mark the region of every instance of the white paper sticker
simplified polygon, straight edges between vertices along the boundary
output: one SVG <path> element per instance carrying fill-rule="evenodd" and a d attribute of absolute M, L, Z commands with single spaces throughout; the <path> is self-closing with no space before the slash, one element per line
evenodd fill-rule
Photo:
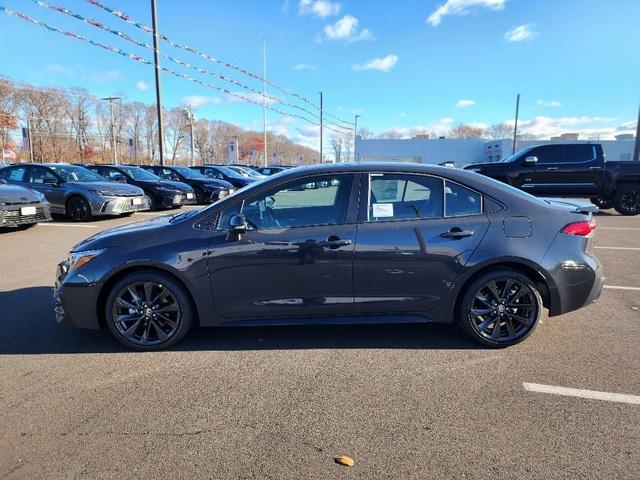
<path fill-rule="evenodd" d="M 393 217 L 394 213 L 393 212 L 393 203 L 377 203 L 372 205 L 373 209 L 373 217 L 379 218 L 388 217 Z"/>

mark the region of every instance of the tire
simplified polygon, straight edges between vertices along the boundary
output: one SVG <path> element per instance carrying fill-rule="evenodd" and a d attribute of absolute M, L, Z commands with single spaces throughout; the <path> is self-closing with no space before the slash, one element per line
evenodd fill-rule
<path fill-rule="evenodd" d="M 67 200 L 66 205 L 66 214 L 69 219 L 73 221 L 80 222 L 86 222 L 92 220 L 91 208 L 89 202 L 83 197 L 78 195 L 74 195 Z"/>
<path fill-rule="evenodd" d="M 149 205 L 149 209 L 150 211 L 154 211 L 158 209 L 157 203 L 154 196 L 147 192 L 145 192 L 146 197 L 148 200 Z"/>
<path fill-rule="evenodd" d="M 167 348 L 179 342 L 189 330 L 194 322 L 195 311 L 188 293 L 182 285 L 171 277 L 155 271 L 139 271 L 126 276 L 113 285 L 105 303 L 105 317 L 107 325 L 114 337 L 129 349 L 141 351 L 154 351 Z M 151 288 L 147 290 L 149 283 Z"/>
<path fill-rule="evenodd" d="M 203 190 L 199 187 L 194 187 L 194 190 L 196 198 L 196 202 L 201 205 L 205 204 L 204 197 L 205 195 Z"/>
<path fill-rule="evenodd" d="M 627 184 L 622 184 L 618 186 L 612 200 L 613 200 L 613 205 L 615 210 L 622 215 L 631 216 L 640 214 L 640 184 L 634 184 L 631 183 Z"/>
<path fill-rule="evenodd" d="M 590 200 L 592 204 L 596 205 L 600 210 L 605 210 L 613 208 L 613 203 L 611 199 L 593 198 L 590 199 Z"/>
<path fill-rule="evenodd" d="M 533 333 L 539 322 L 542 314 L 543 304 L 542 298 L 534 283 L 526 276 L 514 270 L 506 269 L 500 269 L 484 274 L 472 281 L 461 294 L 460 300 L 456 313 L 456 322 L 467 335 L 477 342 L 495 348 L 503 348 L 522 342 Z M 492 294 L 492 289 L 497 295 Z"/>

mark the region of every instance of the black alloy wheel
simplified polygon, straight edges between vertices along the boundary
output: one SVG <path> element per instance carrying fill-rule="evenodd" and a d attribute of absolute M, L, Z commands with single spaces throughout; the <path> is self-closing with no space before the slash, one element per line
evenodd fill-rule
<path fill-rule="evenodd" d="M 91 212 L 91 208 L 89 202 L 82 197 L 78 196 L 72 196 L 67 202 L 66 207 L 66 211 L 68 218 L 74 221 L 81 222 L 85 222 L 90 220 L 92 216 Z"/>
<path fill-rule="evenodd" d="M 631 216 L 640 214 L 640 184 L 623 184 L 618 187 L 613 198 L 613 204 L 616 211 L 622 215 Z"/>
<path fill-rule="evenodd" d="M 114 336 L 127 347 L 142 350 L 158 350 L 172 345 L 181 339 L 188 331 L 193 321 L 193 311 L 190 300 L 182 286 L 167 276 L 154 272 L 141 272 L 126 277 L 115 285 L 111 291 L 106 306 L 107 323 Z"/>
<path fill-rule="evenodd" d="M 482 344 L 494 347 L 503 347 L 513 345 L 522 341 L 531 334 L 539 322 L 543 307 L 541 296 L 533 282 L 527 277 L 519 272 L 508 270 L 501 270 L 483 275 L 474 281 L 464 293 L 457 321 L 466 333 Z"/>

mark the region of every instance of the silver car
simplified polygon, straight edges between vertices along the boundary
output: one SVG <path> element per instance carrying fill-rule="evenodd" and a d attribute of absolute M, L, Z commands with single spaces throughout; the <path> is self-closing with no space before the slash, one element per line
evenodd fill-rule
<path fill-rule="evenodd" d="M 0 170 L 0 179 L 4 179 L 8 183 L 27 187 L 44 194 L 51 206 L 52 213 L 66 214 L 73 221 L 89 221 L 93 216 L 131 214 L 137 211 L 149 209 L 148 200 L 141 189 L 135 186 L 110 182 L 103 177 L 81 166 L 58 163 L 52 164 L 27 164 L 13 165 Z"/>
<path fill-rule="evenodd" d="M 9 185 L 4 181 L 0 179 L 0 229 L 7 227 L 18 227 L 27 228 L 38 223 L 49 221 L 51 220 L 50 211 L 50 206 L 43 194 L 32 190 L 14 185 Z"/>

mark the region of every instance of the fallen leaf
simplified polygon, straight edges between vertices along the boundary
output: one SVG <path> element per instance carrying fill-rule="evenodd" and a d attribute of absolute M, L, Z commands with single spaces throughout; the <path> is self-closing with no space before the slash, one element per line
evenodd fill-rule
<path fill-rule="evenodd" d="M 354 466 L 354 460 L 350 457 L 346 455 L 342 455 L 334 458 L 335 461 L 340 464 L 345 466 L 352 467 Z"/>

